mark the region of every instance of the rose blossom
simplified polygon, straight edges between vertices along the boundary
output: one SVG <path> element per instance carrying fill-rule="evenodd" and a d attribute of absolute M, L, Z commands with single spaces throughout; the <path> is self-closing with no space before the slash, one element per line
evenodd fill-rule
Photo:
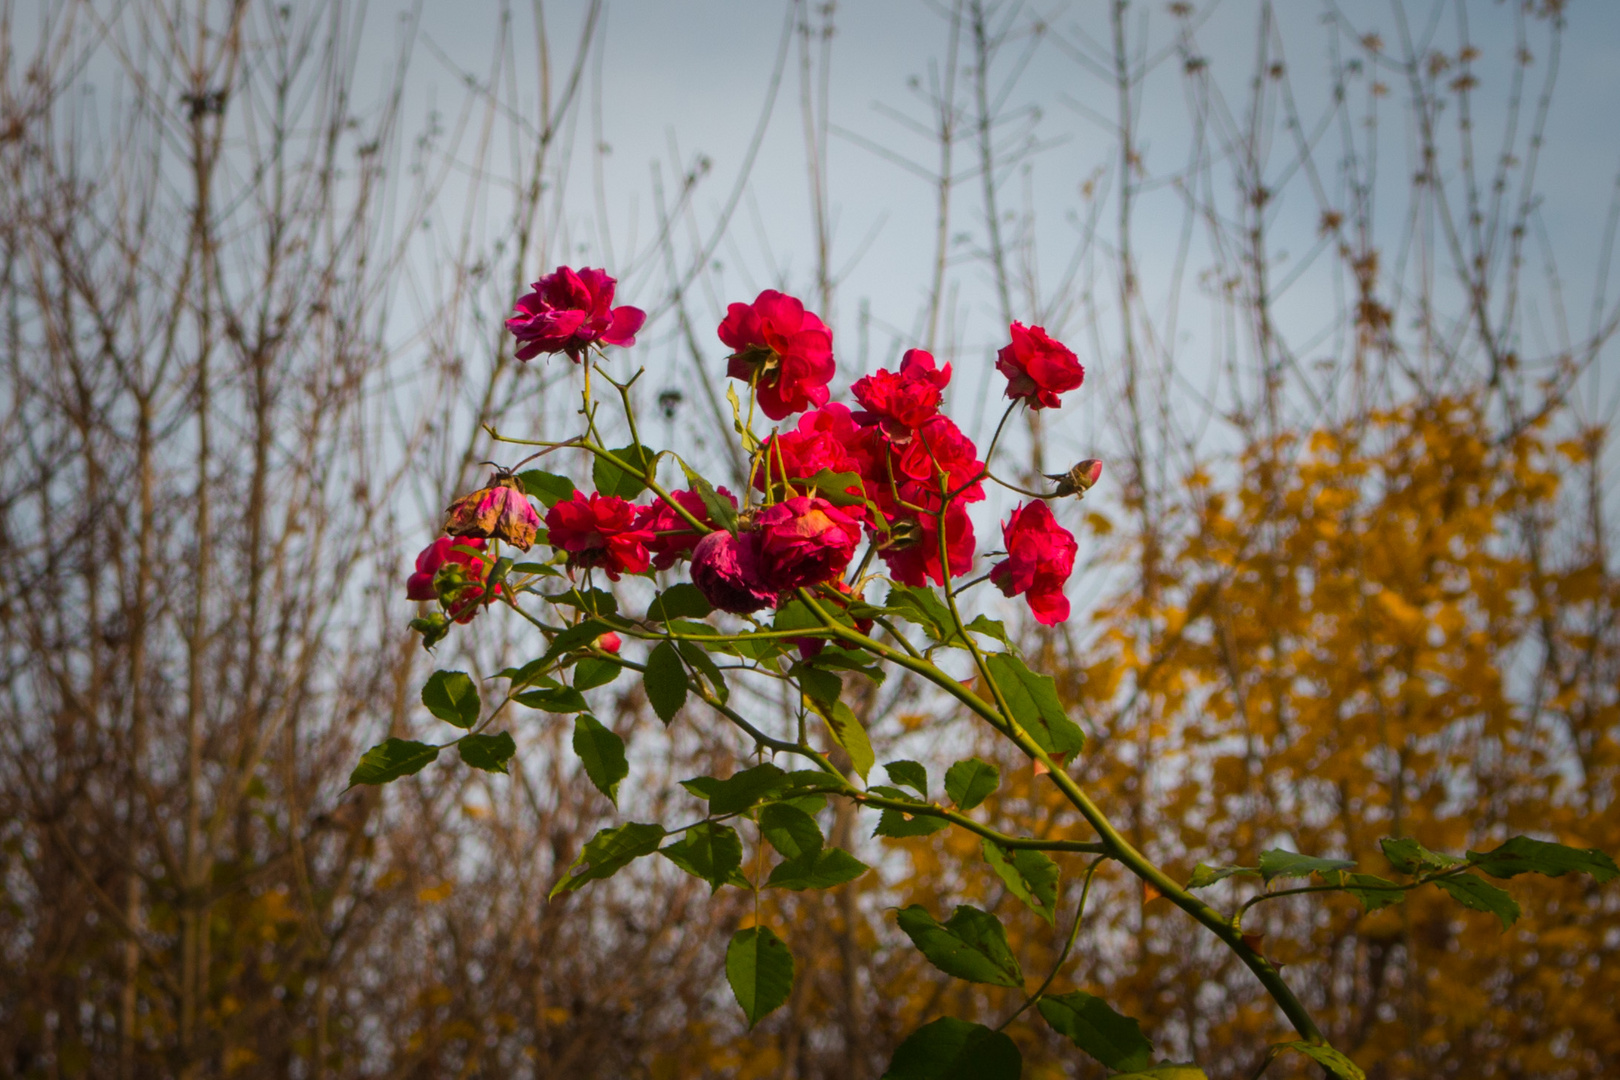
<path fill-rule="evenodd" d="M 407 579 L 407 598 L 416 601 L 436 601 L 442 598 L 436 581 L 442 568 L 450 567 L 445 576 L 445 609 L 456 622 L 467 623 L 482 609 L 485 593 L 483 581 L 490 565 L 489 560 L 481 554 L 487 544 L 484 539 L 441 536 L 420 552 L 415 561 L 415 571 Z M 497 585 L 496 596 L 501 591 Z"/>
<path fill-rule="evenodd" d="M 750 533 L 757 537 L 760 580 L 766 587 L 779 594 L 837 578 L 848 565 L 860 540 L 861 528 L 860 522 L 820 496 L 797 496 L 761 509 L 754 519 Z"/>
<path fill-rule="evenodd" d="M 1075 538 L 1058 524 L 1044 502 L 1036 501 L 1017 508 L 1002 529 L 1008 556 L 990 570 L 990 579 L 1007 597 L 1023 594 L 1036 620 L 1049 627 L 1068 618 L 1071 607 L 1063 591 L 1072 570 L 1077 551 Z"/>
<path fill-rule="evenodd" d="M 557 502 L 545 516 L 550 545 L 567 553 L 569 568 L 601 567 L 612 580 L 618 580 L 620 574 L 646 571 L 651 564 L 648 546 L 654 539 L 653 533 L 642 524 L 646 508 L 637 506 L 619 497 L 576 491 L 571 499 Z"/>
<path fill-rule="evenodd" d="M 695 491 L 675 490 L 669 493 L 673 499 L 707 526 L 698 531 L 672 507 L 661 499 L 644 509 L 640 527 L 655 534 L 646 545 L 653 556 L 653 566 L 661 570 L 668 569 L 682 558 L 689 557 L 695 545 L 702 537 L 717 527 L 701 498 Z M 735 507 L 738 501 L 723 485 L 716 492 Z"/>
<path fill-rule="evenodd" d="M 1012 341 L 998 352 L 996 367 L 1008 380 L 1006 397 L 1013 400 L 1024 399 L 1030 408 L 1059 407 L 1059 394 L 1079 387 L 1083 383 L 1084 369 L 1073 352 L 1052 338 L 1039 326 L 1026 327 L 1015 320 L 1010 327 Z"/>
<path fill-rule="evenodd" d="M 885 512 L 886 533 L 873 530 L 880 540 L 879 555 L 884 561 L 892 578 L 902 585 L 922 586 L 926 579 L 942 585 L 946 582 L 940 559 L 938 508 L 941 500 L 937 490 L 912 480 L 899 486 L 899 501 L 926 508 L 929 512 L 920 513 L 895 504 L 893 512 Z M 966 574 L 972 567 L 975 544 L 973 527 L 962 499 L 952 499 L 945 511 L 946 551 L 949 575 L 955 577 Z"/>
<path fill-rule="evenodd" d="M 617 281 L 601 269 L 583 268 L 576 270 L 563 266 L 532 284 L 533 291 L 520 298 L 513 307 L 519 314 L 507 319 L 506 326 L 522 343 L 515 357 L 526 361 L 542 353 L 564 352 L 577 363 L 592 343 L 631 346 L 646 317 L 643 311 L 632 306 L 611 307 Z"/>
<path fill-rule="evenodd" d="M 925 423 L 897 456 L 896 478 L 922 481 L 932 490 L 938 487 L 937 475 L 940 470 L 945 471 L 948 490 L 955 492 L 967 485 L 959 497 L 967 501 L 979 501 L 985 497 L 982 483 L 977 478 L 984 473 L 984 462 L 978 459 L 976 445 L 946 416 L 936 416 Z"/>
<path fill-rule="evenodd" d="M 492 538 L 506 541 L 526 551 L 532 546 L 540 521 L 538 514 L 525 495 L 521 481 L 514 475 L 496 473 L 489 486 L 456 499 L 447 510 L 445 532 L 452 537 Z"/>
<path fill-rule="evenodd" d="M 713 607 L 736 614 L 748 614 L 774 604 L 776 592 L 764 584 L 760 575 L 757 534 L 747 532 L 737 537 L 725 530 L 717 530 L 704 537 L 694 548 L 691 563 L 691 579 Z"/>
<path fill-rule="evenodd" d="M 853 451 L 860 439 L 860 431 L 847 407 L 838 403 L 830 403 L 801 417 L 796 429 L 765 439 L 764 450 L 752 481 L 757 490 L 768 491 L 767 479 L 773 483 L 808 479 L 822 471 L 863 473 L 862 461 Z"/>
<path fill-rule="evenodd" d="M 855 416 L 863 424 L 881 423 L 898 436 L 903 436 L 907 430 L 919 428 L 938 414 L 943 388 L 948 385 L 951 375 L 951 364 L 936 370 L 934 357 L 924 350 L 912 349 L 905 352 L 898 373 L 882 369 L 857 381 L 851 388 L 851 393 L 867 411 Z"/>
<path fill-rule="evenodd" d="M 829 401 L 828 388 L 835 369 L 831 347 L 831 331 L 797 299 L 773 290 L 762 291 L 752 305 L 733 302 L 718 329 L 719 339 L 733 350 L 728 363 L 728 376 L 756 385 L 758 403 L 766 416 L 775 421 Z"/>

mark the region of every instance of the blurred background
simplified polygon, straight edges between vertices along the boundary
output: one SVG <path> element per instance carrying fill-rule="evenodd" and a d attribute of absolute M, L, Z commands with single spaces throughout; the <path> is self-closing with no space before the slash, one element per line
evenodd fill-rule
<path fill-rule="evenodd" d="M 1017 431 L 1001 459 L 1023 477 L 1104 458 L 1102 485 L 1058 513 L 1082 543 L 1069 623 L 1044 631 L 989 594 L 1092 739 L 1073 769 L 1136 844 L 1180 875 L 1280 846 L 1384 868 L 1377 838 L 1398 833 L 1453 852 L 1523 833 L 1620 852 L 1620 585 L 1613 548 L 1620 271 L 1611 276 L 1619 208 L 1620 6 L 1595 0 L 1296 1 L 984 0 L 393 3 L 352 0 L 0 0 L 0 1074 L 23 1077 L 855 1077 L 879 1075 L 904 1034 L 944 1013 L 996 1023 L 1017 1000 L 944 979 L 894 929 L 895 905 L 974 902 L 1001 914 L 1027 967 L 1045 969 L 1060 946 L 953 832 L 879 845 L 867 816 L 829 808 L 823 826 L 876 870 L 833 893 L 774 897 L 769 915 L 799 959 L 790 1004 L 748 1033 L 723 980 L 724 941 L 753 904 L 651 861 L 548 904 L 549 886 L 603 824 L 693 815 L 677 779 L 731 767 L 754 750 L 692 709 L 666 729 L 627 680 L 596 692 L 632 755 L 619 814 L 589 785 L 552 714 L 523 715 L 510 777 L 443 762 L 385 789 L 344 789 L 365 747 L 434 729 L 417 691 L 433 666 L 489 675 L 541 651 L 519 621 L 489 612 L 425 655 L 403 581 L 448 502 L 511 453 L 481 431 L 550 439 L 574 433 L 572 364 L 516 361 L 502 322 L 527 284 L 560 264 L 603 266 L 650 320 L 615 372 L 634 372 L 643 434 L 741 491 L 714 329 L 728 304 L 774 287 L 799 295 L 835 329 L 836 391 L 917 346 L 955 366 L 947 409 L 982 446 L 1000 415 L 991 363 L 1012 319 L 1043 325 L 1082 357 L 1086 387 Z M 1620 1074 L 1620 893 L 1572 877 L 1513 884 L 1525 915 L 1511 930 L 1438 896 L 1367 914 L 1346 898 L 1277 901 L 1248 920 L 1334 1042 L 1376 1077 L 1605 1077 Z M 1060 979 L 1140 1018 L 1163 1055 L 1246 1078 L 1283 1025 L 1247 971 L 1176 910 L 1105 868 Z M 899 676 L 858 700 L 882 761 L 1001 753 L 948 706 Z M 1014 760 L 986 810 L 998 828 L 1088 839 L 1085 826 Z M 1032 1078 L 1104 1075 L 1043 1025 L 1011 1027 Z M 993 497 L 974 511 L 982 551 L 1011 504 Z M 747 708 L 767 730 L 789 721 L 779 700 L 757 695 Z M 1064 865 L 1062 910 L 1074 909 L 1082 866 Z"/>

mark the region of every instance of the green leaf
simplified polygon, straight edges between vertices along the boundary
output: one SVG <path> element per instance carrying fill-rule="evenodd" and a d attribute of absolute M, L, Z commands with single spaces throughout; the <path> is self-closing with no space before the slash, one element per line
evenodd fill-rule
<path fill-rule="evenodd" d="M 776 865 L 765 884 L 770 888 L 783 888 L 795 891 L 828 888 L 854 880 L 866 872 L 869 867 L 844 849 L 832 848 L 805 853 Z"/>
<path fill-rule="evenodd" d="M 690 468 L 682 459 L 680 463 L 691 490 L 697 493 L 707 512 L 708 518 L 720 528 L 735 533 L 737 522 L 737 511 L 733 502 L 719 495 L 713 486 L 708 480 Z"/>
<path fill-rule="evenodd" d="M 853 768 L 864 782 L 875 762 L 875 755 L 868 734 L 851 709 L 841 701 L 835 702 L 830 709 L 822 703 L 806 696 L 806 702 L 823 720 L 834 740 L 849 754 Z"/>
<path fill-rule="evenodd" d="M 667 640 L 654 647 L 648 659 L 643 676 L 645 690 L 650 703 L 661 720 L 668 725 L 686 702 L 688 691 L 686 671 L 674 646 Z"/>
<path fill-rule="evenodd" d="M 1272 1048 L 1273 1052 L 1292 1051 L 1305 1055 L 1324 1067 L 1331 1076 L 1344 1080 L 1366 1080 L 1366 1074 L 1349 1058 L 1330 1046 L 1300 1041 L 1276 1044 Z"/>
<path fill-rule="evenodd" d="M 1521 909 L 1517 902 L 1505 891 L 1473 875 L 1435 878 L 1433 883 L 1444 890 L 1463 906 L 1471 909 L 1495 914 L 1501 922 L 1504 931 L 1520 917 Z"/>
<path fill-rule="evenodd" d="M 1380 846 L 1391 864 L 1400 872 L 1416 876 L 1426 870 L 1442 870 L 1459 865 L 1464 861 L 1451 856 L 1430 851 L 1415 840 L 1408 838 L 1386 838 L 1380 839 Z"/>
<path fill-rule="evenodd" d="M 548 898 L 554 898 L 560 894 L 577 890 L 590 881 L 608 878 L 637 858 L 650 854 L 657 850 L 666 832 L 660 824 L 641 824 L 632 822 L 616 828 L 601 828 L 587 844 L 567 872 L 551 889 Z"/>
<path fill-rule="evenodd" d="M 1260 874 L 1268 884 L 1277 878 L 1307 878 L 1313 873 L 1326 873 L 1336 871 L 1353 870 L 1356 865 L 1355 861 L 1314 857 L 1279 849 L 1262 852 L 1259 862 Z"/>
<path fill-rule="evenodd" d="M 558 633 L 544 655 L 536 662 L 542 669 L 557 657 L 569 652 L 589 646 L 603 634 L 616 629 L 614 624 L 604 619 L 592 618 L 583 621 Z"/>
<path fill-rule="evenodd" d="M 561 577 L 562 573 L 554 567 L 544 563 L 528 561 L 515 563 L 512 569 L 518 573 L 531 574 L 547 577 Z"/>
<path fill-rule="evenodd" d="M 574 666 L 573 687 L 579 691 L 593 689 L 613 682 L 624 669 L 623 664 L 613 659 L 587 656 L 579 660 Z"/>
<path fill-rule="evenodd" d="M 927 777 L 926 768 L 918 762 L 907 760 L 900 760 L 886 763 L 884 767 L 892 783 L 903 784 L 918 792 L 923 798 L 927 799 Z"/>
<path fill-rule="evenodd" d="M 1007 631 L 1003 622 L 980 615 L 966 624 L 966 629 L 992 638 L 1008 648 L 1012 647 Z"/>
<path fill-rule="evenodd" d="M 1021 968 L 1008 945 L 1004 928 L 992 914 L 967 905 L 958 906 L 946 922 L 940 925 L 922 905 L 912 905 L 898 912 L 898 924 L 930 962 L 946 973 L 965 980 L 1022 989 L 1023 979 Z"/>
<path fill-rule="evenodd" d="M 1044 997 L 1037 1003 L 1040 1013 L 1054 1029 L 1071 1040 L 1077 1047 L 1111 1070 L 1130 1071 L 1149 1068 L 1152 1064 L 1152 1043 L 1143 1035 L 1138 1020 L 1115 1012 L 1103 999 L 1087 993 L 1077 991 L 1061 995 Z"/>
<path fill-rule="evenodd" d="M 728 981 L 750 1027 L 784 1003 L 790 995 L 794 972 L 794 959 L 786 946 L 768 927 L 754 926 L 737 932 L 731 939 L 727 949 L 726 970 Z"/>
<path fill-rule="evenodd" d="M 963 640 L 955 630 L 950 610 L 943 600 L 930 588 L 893 585 L 884 602 L 885 607 L 900 617 L 921 627 L 929 638 L 938 644 L 965 647 Z"/>
<path fill-rule="evenodd" d="M 558 503 L 572 498 L 576 487 L 570 479 L 541 470 L 535 469 L 519 473 L 518 478 L 526 494 L 532 495 L 549 509 Z"/>
<path fill-rule="evenodd" d="M 581 713 L 576 718 L 572 742 L 573 749 L 582 761 L 587 775 L 598 790 L 617 806 L 617 791 L 620 783 L 629 772 L 623 740 L 589 713 Z"/>
<path fill-rule="evenodd" d="M 515 695 L 514 700 L 529 708 L 556 713 L 574 713 L 586 711 L 589 707 L 582 694 L 574 687 L 559 686 L 552 688 L 541 688 L 524 691 Z"/>
<path fill-rule="evenodd" d="M 813 476 L 795 480 L 799 486 L 807 485 L 819 492 L 829 502 L 841 507 L 866 503 L 861 476 L 855 472 L 836 472 L 824 467 Z"/>
<path fill-rule="evenodd" d="M 421 700 L 433 716 L 462 729 L 472 728 L 481 715 L 481 701 L 477 687 L 466 673 L 458 671 L 435 671 L 428 679 L 421 692 Z"/>
<path fill-rule="evenodd" d="M 1113 1074 L 1108 1080 L 1208 1080 L 1207 1074 L 1200 1068 L 1191 1064 L 1164 1063 L 1138 1072 Z"/>
<path fill-rule="evenodd" d="M 373 747 L 364 754 L 349 778 L 349 786 L 360 784 L 377 785 L 387 783 L 402 776 L 414 774 L 436 759 L 440 748 L 419 742 L 389 738 L 383 743 Z"/>
<path fill-rule="evenodd" d="M 494 735 L 476 734 L 465 736 L 457 744 L 459 755 L 464 763 L 474 768 L 493 773 L 508 774 L 507 763 L 515 754 L 515 742 L 509 733 L 501 732 Z"/>
<path fill-rule="evenodd" d="M 660 849 L 659 853 L 684 870 L 710 883 L 712 894 L 726 883 L 747 887 L 749 882 L 739 873 L 742 859 L 742 843 L 735 830 L 718 822 L 704 821 L 688 829 L 681 840 Z"/>
<path fill-rule="evenodd" d="M 1034 674 L 1016 655 L 1004 652 L 989 655 L 986 660 L 992 675 L 1006 698 L 1016 720 L 1048 754 L 1075 752 L 1083 750 L 1085 743 L 1084 732 L 1065 714 L 1056 692 L 1055 682 L 1050 676 Z"/>
<path fill-rule="evenodd" d="M 791 860 L 820 850 L 824 843 L 823 834 L 814 819 L 802 809 L 785 803 L 772 803 L 762 808 L 759 815 L 759 825 L 766 840 L 785 858 Z"/>
<path fill-rule="evenodd" d="M 1345 891 L 1357 899 L 1368 913 L 1402 902 L 1407 892 L 1397 884 L 1379 876 L 1359 873 L 1324 875 L 1330 882 L 1341 885 Z"/>
<path fill-rule="evenodd" d="M 731 814 L 747 810 L 784 785 L 787 774 L 776 765 L 765 762 L 713 783 L 707 796 L 711 815 Z"/>
<path fill-rule="evenodd" d="M 1055 923 L 1058 882 L 1060 878 L 1060 867 L 1041 851 L 1030 849 L 1007 849 L 985 837 L 980 843 L 986 861 L 1013 894 L 1050 924 Z"/>
<path fill-rule="evenodd" d="M 686 641 L 679 641 L 676 646 L 680 654 L 709 684 L 715 696 L 722 704 L 729 699 L 729 687 L 722 673 L 704 648 L 696 642 Z"/>
<path fill-rule="evenodd" d="M 638 448 L 632 445 L 609 452 L 631 467 L 634 471 L 626 472 L 599 455 L 593 461 L 592 476 L 596 489 L 601 495 L 612 495 L 627 499 L 633 499 L 642 493 L 647 487 L 645 476 L 651 471 L 658 454 L 646 445 Z"/>
<path fill-rule="evenodd" d="M 556 595 L 548 595 L 544 598 L 552 604 L 573 607 L 589 614 L 599 616 L 614 615 L 618 613 L 617 599 L 610 593 L 598 588 L 582 590 L 575 588 Z"/>
<path fill-rule="evenodd" d="M 1207 865 L 1199 862 L 1187 884 L 1188 889 L 1205 888 L 1227 878 L 1240 875 L 1249 876 L 1259 876 L 1258 868 L 1238 866 Z"/>
<path fill-rule="evenodd" d="M 1489 852 L 1467 852 L 1468 862 L 1493 877 L 1510 878 L 1522 873 L 1537 873 L 1554 878 L 1572 872 L 1589 874 L 1599 883 L 1604 883 L 1620 875 L 1620 869 L 1612 858 L 1597 848 L 1580 849 L 1517 835 Z"/>
<path fill-rule="evenodd" d="M 701 591 L 694 585 L 688 582 L 682 582 L 671 586 L 658 595 L 649 606 L 647 617 L 649 621 L 663 622 L 682 617 L 701 619 L 710 614 L 713 609 Z"/>
<path fill-rule="evenodd" d="M 925 836 L 947 829 L 950 825 L 949 821 L 939 816 L 928 814 L 912 814 L 895 808 L 884 808 L 881 812 L 879 821 L 874 831 L 873 836 L 893 838 L 903 838 Z"/>
<path fill-rule="evenodd" d="M 948 796 L 958 809 L 965 812 L 979 806 L 999 785 L 999 770 L 995 765 L 987 763 L 977 758 L 971 758 L 956 763 L 949 768 L 945 777 L 945 789 Z"/>
<path fill-rule="evenodd" d="M 1019 1080 L 1022 1064 L 1021 1054 L 1009 1036 L 984 1026 L 950 1017 L 942 1017 L 913 1032 L 896 1050 L 883 1080 Z"/>

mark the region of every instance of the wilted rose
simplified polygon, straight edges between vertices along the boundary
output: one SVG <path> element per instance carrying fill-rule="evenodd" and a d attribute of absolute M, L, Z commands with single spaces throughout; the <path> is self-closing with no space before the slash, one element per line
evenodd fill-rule
<path fill-rule="evenodd" d="M 1067 619 L 1071 609 L 1063 590 L 1073 569 L 1078 546 L 1073 536 L 1058 524 L 1044 502 L 1036 501 L 1017 508 L 1002 529 L 1008 555 L 990 570 L 990 579 L 1007 597 L 1023 594 L 1037 622 L 1050 626 Z"/>
<path fill-rule="evenodd" d="M 445 529 L 448 536 L 499 539 L 526 551 L 532 546 L 540 523 L 539 515 L 527 498 L 521 482 L 515 475 L 497 473 L 490 485 L 455 500 L 447 510 Z"/>
<path fill-rule="evenodd" d="M 691 564 L 691 579 L 714 608 L 737 614 L 748 614 L 774 604 L 777 594 L 760 578 L 757 534 L 734 535 L 726 530 L 717 530 L 704 537 L 694 548 Z"/>
<path fill-rule="evenodd" d="M 578 363 L 586 349 L 594 343 L 628 346 L 634 344 L 635 334 L 645 322 L 645 312 L 632 306 L 611 307 L 617 281 L 601 269 L 584 268 L 576 270 L 563 266 L 532 285 L 533 291 L 520 298 L 514 306 L 518 314 L 508 319 L 505 326 L 522 342 L 515 356 L 524 361 L 540 354 L 562 352 Z"/>

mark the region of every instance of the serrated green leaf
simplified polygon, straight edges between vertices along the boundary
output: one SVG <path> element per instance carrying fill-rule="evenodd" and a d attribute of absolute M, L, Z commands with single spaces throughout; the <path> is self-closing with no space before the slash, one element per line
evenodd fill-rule
<path fill-rule="evenodd" d="M 1050 676 L 1035 674 L 1015 655 L 1003 652 L 988 655 L 986 662 L 1017 721 L 1048 755 L 1082 751 L 1085 744 L 1084 732 L 1065 714 L 1056 692 L 1055 682 Z"/>
<path fill-rule="evenodd" d="M 686 477 L 690 489 L 698 495 L 707 512 L 708 518 L 720 528 L 735 533 L 737 524 L 737 511 L 733 502 L 721 496 L 709 481 L 691 468 L 685 461 L 677 458 Z"/>
<path fill-rule="evenodd" d="M 1004 622 L 979 615 L 966 624 L 966 629 L 990 637 L 999 642 L 1004 646 L 1011 648 L 1011 644 Z"/>
<path fill-rule="evenodd" d="M 900 911 L 898 917 L 900 927 L 930 962 L 947 974 L 970 981 L 1021 989 L 1023 985 L 1021 967 L 1009 947 L 1004 929 L 994 915 L 968 905 L 958 906 L 946 923 L 940 924 L 922 905 L 912 905 Z"/>
<path fill-rule="evenodd" d="M 1187 885 L 1188 890 L 1207 887 L 1227 878 L 1240 875 L 1249 876 L 1259 876 L 1258 868 L 1238 866 L 1212 866 L 1198 863 Z"/>
<path fill-rule="evenodd" d="M 591 618 L 562 631 L 554 638 L 545 655 L 536 662 L 543 668 L 558 657 L 564 654 L 590 645 L 603 634 L 616 629 L 615 624 L 605 619 Z M 626 625 L 620 620 L 619 625 Z"/>
<path fill-rule="evenodd" d="M 1588 874 L 1601 884 L 1620 876 L 1620 868 L 1610 856 L 1598 849 L 1580 849 L 1517 835 L 1489 852 L 1468 851 L 1467 861 L 1489 875 L 1499 878 L 1510 878 L 1523 873 L 1536 873 L 1555 878 L 1571 872 Z"/>
<path fill-rule="evenodd" d="M 714 695 L 722 704 L 729 700 L 729 687 L 722 673 L 704 648 L 697 643 L 689 641 L 679 641 L 676 646 L 680 654 L 708 683 Z"/>
<path fill-rule="evenodd" d="M 759 815 L 759 825 L 767 842 L 785 858 L 791 860 L 820 850 L 825 842 L 819 827 L 810 814 L 798 807 L 785 803 L 772 803 L 762 808 Z"/>
<path fill-rule="evenodd" d="M 1138 1021 L 1115 1011 L 1103 999 L 1084 992 L 1075 992 L 1042 998 L 1037 1006 L 1041 1014 L 1054 1029 L 1071 1040 L 1077 1047 L 1111 1070 L 1128 1071 L 1147 1069 L 1152 1065 L 1152 1044 L 1142 1032 Z"/>
<path fill-rule="evenodd" d="M 573 687 L 580 692 L 612 683 L 624 669 L 623 664 L 613 659 L 587 656 L 581 659 L 573 667 Z"/>
<path fill-rule="evenodd" d="M 950 1017 L 942 1017 L 923 1026 L 906 1038 L 896 1050 L 883 1080 L 1018 1080 L 1021 1074 L 1022 1061 L 1020 1052 L 1009 1036 L 984 1026 Z"/>
<path fill-rule="evenodd" d="M 657 452 L 646 446 L 638 447 L 632 445 L 610 451 L 614 456 L 628 465 L 632 471 L 625 471 L 608 461 L 607 457 L 597 456 L 593 460 L 592 477 L 597 491 L 603 495 L 616 496 L 627 499 L 634 499 L 646 489 L 646 477 L 657 457 Z"/>
<path fill-rule="evenodd" d="M 835 472 L 824 467 L 811 477 L 795 479 L 795 484 L 815 489 L 828 501 L 839 507 L 864 504 L 868 501 L 863 492 L 863 485 L 860 475 L 855 472 Z"/>
<path fill-rule="evenodd" d="M 1380 839 L 1380 845 L 1386 857 L 1397 871 L 1416 876 L 1426 869 L 1439 870 L 1460 865 L 1463 861 L 1452 856 L 1433 852 L 1411 838 L 1386 838 Z"/>
<path fill-rule="evenodd" d="M 1274 1044 L 1273 1051 L 1293 1051 L 1306 1056 L 1324 1067 L 1330 1075 L 1341 1080 L 1366 1080 L 1366 1074 L 1349 1058 L 1330 1046 L 1300 1041 Z"/>
<path fill-rule="evenodd" d="M 794 960 L 785 944 L 768 927 L 754 926 L 737 932 L 731 939 L 727 949 L 726 968 L 728 982 L 751 1028 L 761 1019 L 782 1005 L 790 995 L 794 973 Z"/>
<path fill-rule="evenodd" d="M 1055 923 L 1058 884 L 1061 872 L 1057 864 L 1042 852 L 1031 849 L 1007 849 L 987 838 L 982 838 L 981 847 L 985 860 L 1013 894 L 1050 924 Z"/>
<path fill-rule="evenodd" d="M 598 588 L 581 589 L 575 588 L 558 594 L 545 596 L 546 600 L 555 605 L 572 607 L 591 615 L 600 616 L 609 616 L 618 614 L 617 599 L 610 593 Z"/>
<path fill-rule="evenodd" d="M 999 769 L 994 765 L 974 757 L 954 764 L 946 771 L 945 788 L 947 795 L 958 809 L 965 812 L 979 806 L 999 785 Z"/>
<path fill-rule="evenodd" d="M 387 783 L 402 776 L 414 774 L 436 759 L 440 747 L 413 741 L 390 738 L 383 743 L 373 747 L 364 754 L 349 778 L 349 786 L 360 784 L 377 785 Z"/>
<path fill-rule="evenodd" d="M 688 691 L 686 671 L 674 646 L 667 640 L 657 645 L 649 655 L 643 676 L 644 687 L 650 704 L 663 722 L 668 725 L 686 702 Z"/>
<path fill-rule="evenodd" d="M 535 469 L 519 473 L 518 478 L 526 494 L 533 496 L 549 509 L 561 501 L 571 499 L 575 491 L 575 486 L 570 479 L 541 470 Z"/>
<path fill-rule="evenodd" d="M 939 816 L 928 814 L 912 814 L 895 808 L 883 808 L 873 835 L 878 837 L 903 838 L 926 836 L 949 828 L 951 822 Z"/>
<path fill-rule="evenodd" d="M 776 865 L 765 884 L 770 888 L 783 888 L 795 891 L 829 888 L 854 880 L 867 871 L 868 866 L 842 848 L 832 848 L 807 852 Z"/>
<path fill-rule="evenodd" d="M 806 696 L 805 701 L 823 720 L 834 740 L 849 754 L 852 766 L 860 777 L 865 780 L 875 762 L 875 755 L 868 734 L 851 709 L 841 701 L 837 701 L 829 708 L 823 703 Z"/>
<path fill-rule="evenodd" d="M 893 585 L 884 602 L 885 608 L 891 613 L 922 628 L 927 636 L 937 644 L 965 647 L 965 642 L 955 630 L 950 610 L 943 600 L 931 588 Z"/>
<path fill-rule="evenodd" d="M 629 773 L 623 740 L 589 713 L 582 713 L 576 717 L 572 746 L 594 786 L 616 806 L 618 785 Z"/>
<path fill-rule="evenodd" d="M 665 622 L 679 618 L 701 619 L 709 615 L 713 609 L 701 591 L 694 585 L 688 582 L 682 582 L 671 586 L 658 595 L 649 606 L 647 617 L 648 621 Z"/>
<path fill-rule="evenodd" d="M 660 824 L 644 824 L 631 822 L 618 827 L 601 829 L 587 843 L 568 871 L 551 889 L 547 899 L 581 888 L 590 881 L 608 878 L 637 858 L 650 854 L 657 850 L 666 832 Z"/>
<path fill-rule="evenodd" d="M 466 673 L 458 671 L 434 671 L 421 690 L 421 700 L 433 716 L 458 728 L 467 729 L 475 725 L 481 715 L 481 699 L 476 685 Z"/>
<path fill-rule="evenodd" d="M 1353 870 L 1356 865 L 1355 861 L 1315 857 L 1279 849 L 1262 852 L 1259 862 L 1260 874 L 1267 883 L 1279 878 L 1304 878 L 1316 873 Z"/>
<path fill-rule="evenodd" d="M 509 733 L 501 732 L 494 735 L 476 734 L 463 737 L 457 744 L 459 756 L 465 764 L 483 771 L 502 774 L 508 774 L 507 763 L 515 754 L 515 742 Z"/>
<path fill-rule="evenodd" d="M 1505 891 L 1473 875 L 1464 874 L 1459 876 L 1437 878 L 1432 882 L 1453 897 L 1458 903 L 1470 909 L 1492 913 L 1498 917 L 1505 931 L 1520 917 L 1521 909 L 1517 902 Z"/>
<path fill-rule="evenodd" d="M 787 774 L 775 764 L 765 762 L 736 773 L 724 780 L 714 781 L 709 787 L 710 815 L 723 815 L 741 812 L 751 808 L 764 798 L 785 786 Z"/>
<path fill-rule="evenodd" d="M 515 563 L 512 569 L 518 573 L 531 574 L 546 577 L 561 577 L 562 573 L 553 566 L 543 563 L 527 561 Z M 544 540 L 537 540 L 538 543 L 544 543 Z"/>
<path fill-rule="evenodd" d="M 529 708 L 556 713 L 574 713 L 586 711 L 589 707 L 582 694 L 574 687 L 558 686 L 527 690 L 515 695 L 513 700 Z"/>
<path fill-rule="evenodd" d="M 884 768 L 893 783 L 906 785 L 914 790 L 925 799 L 927 798 L 927 775 L 926 768 L 918 762 L 907 760 L 898 760 L 885 764 Z"/>
<path fill-rule="evenodd" d="M 1407 892 L 1397 884 L 1379 876 L 1359 873 L 1324 875 L 1330 882 L 1341 885 L 1345 891 L 1357 899 L 1368 913 L 1402 902 Z"/>
<path fill-rule="evenodd" d="M 721 823 L 705 821 L 687 830 L 681 840 L 659 849 L 659 853 L 684 870 L 710 883 L 712 893 L 727 883 L 747 888 L 748 882 L 739 872 L 742 859 L 742 843 L 735 830 Z"/>

